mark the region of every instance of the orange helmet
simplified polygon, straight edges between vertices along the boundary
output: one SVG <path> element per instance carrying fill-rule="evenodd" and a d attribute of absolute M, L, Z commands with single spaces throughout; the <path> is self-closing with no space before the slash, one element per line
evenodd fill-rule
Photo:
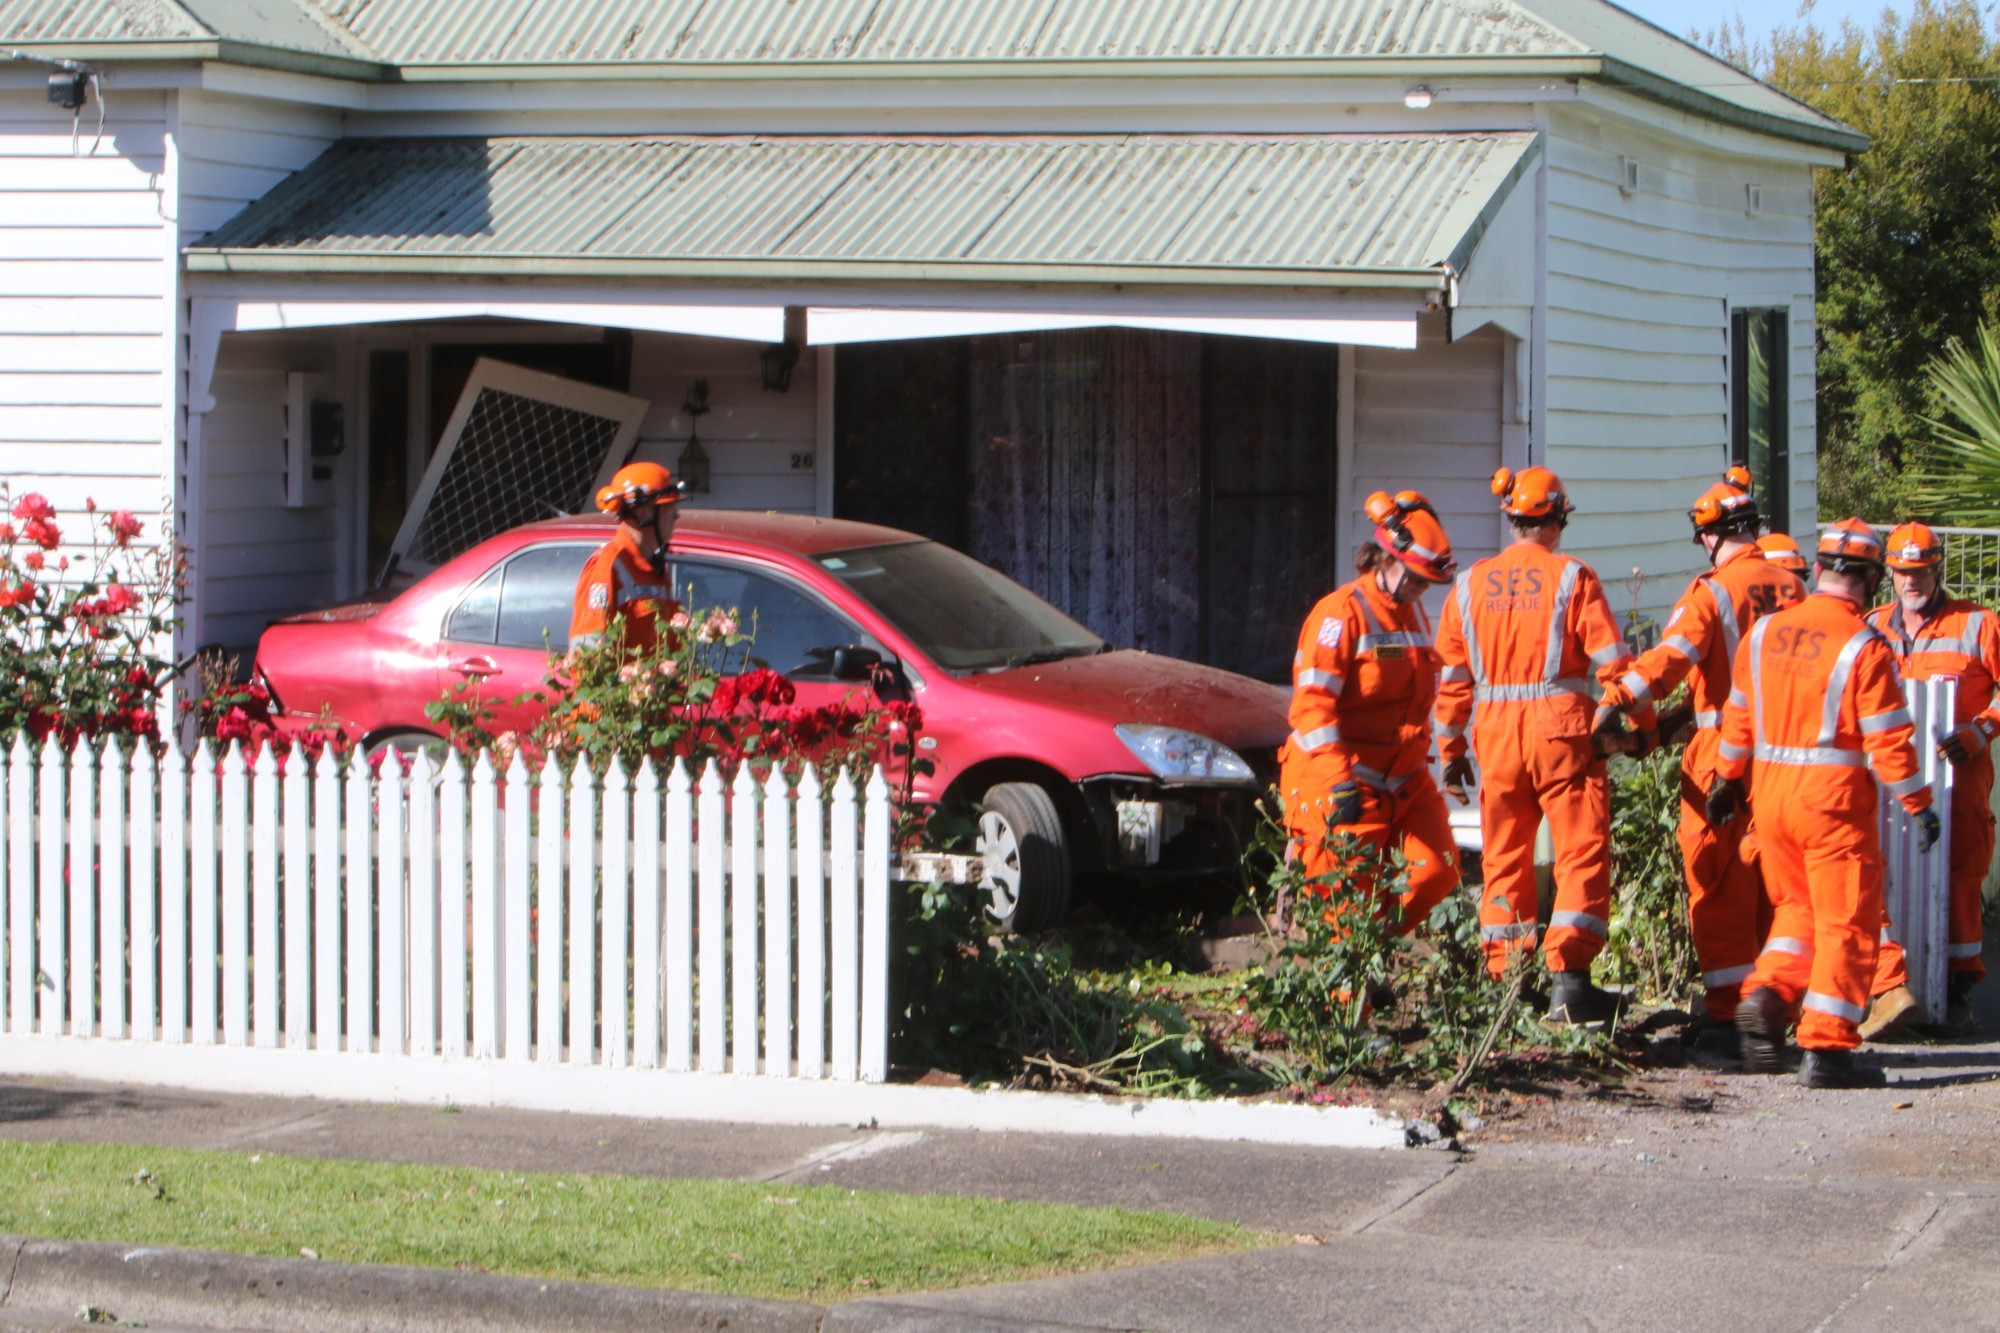
<path fill-rule="evenodd" d="M 1908 522 L 1897 527 L 1888 535 L 1886 562 L 1889 568 L 1904 571 L 1941 567 L 1944 553 L 1942 541 L 1930 527 L 1918 522 Z"/>
<path fill-rule="evenodd" d="M 1434 583 L 1450 582 L 1457 572 L 1448 537 L 1427 498 L 1420 492 L 1405 489 L 1392 497 L 1386 492 L 1377 491 L 1366 500 L 1365 511 L 1377 523 L 1373 539 L 1384 550 L 1395 556 L 1419 577 Z"/>
<path fill-rule="evenodd" d="M 1865 522 L 1851 517 L 1830 525 L 1823 530 L 1818 541 L 1815 560 L 1818 565 L 1843 573 L 1852 572 L 1856 566 L 1882 573 L 1884 564 L 1884 545 L 1880 536 Z"/>
<path fill-rule="evenodd" d="M 627 463 L 615 473 L 609 485 L 599 489 L 595 497 L 596 507 L 606 513 L 621 514 L 629 509 L 649 504 L 666 505 L 680 503 L 685 497 L 684 486 L 674 481 L 668 468 L 652 462 Z"/>
<path fill-rule="evenodd" d="M 1561 481 L 1549 468 L 1529 467 L 1516 475 L 1504 466 L 1494 473 L 1491 483 L 1491 491 L 1501 499 L 1501 510 L 1510 517 L 1528 519 L 1564 518 L 1574 510 Z"/>
<path fill-rule="evenodd" d="M 1754 533 L 1759 524 L 1759 515 L 1747 469 L 1739 465 L 1727 469 L 1722 480 L 1705 490 L 1687 513 L 1697 535 L 1707 534 Z"/>
<path fill-rule="evenodd" d="M 1789 535 L 1781 533 L 1770 533 L 1758 539 L 1757 545 L 1763 552 L 1767 561 L 1802 577 L 1807 573 L 1807 565 L 1799 546 Z"/>

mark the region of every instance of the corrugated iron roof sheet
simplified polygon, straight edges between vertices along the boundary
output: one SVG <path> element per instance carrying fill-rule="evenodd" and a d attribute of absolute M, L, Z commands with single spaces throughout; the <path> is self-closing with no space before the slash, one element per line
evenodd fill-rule
<path fill-rule="evenodd" d="M 0 0 L 0 44 L 48 42 L 152 42 L 208 39 L 216 35 L 173 0 Z"/>
<path fill-rule="evenodd" d="M 1423 136 L 1320 136 L 1291 138 L 1133 137 L 998 139 L 645 138 L 345 141 L 189 251 L 191 259 L 295 257 L 303 268 L 374 257 L 386 266 L 422 270 L 428 261 L 593 262 L 689 271 L 770 268 L 773 277 L 855 272 L 858 265 L 906 277 L 956 278 L 967 268 L 1058 278 L 1128 274 L 1135 281 L 1255 274 L 1422 274 L 1447 261 L 1461 265 L 1482 224 L 1533 158 L 1533 133 Z"/>

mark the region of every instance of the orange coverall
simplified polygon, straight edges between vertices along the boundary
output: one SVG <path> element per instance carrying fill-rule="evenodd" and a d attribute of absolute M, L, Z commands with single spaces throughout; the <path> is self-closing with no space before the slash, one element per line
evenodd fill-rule
<path fill-rule="evenodd" d="M 660 641 L 659 619 L 670 618 L 682 608 L 672 597 L 668 570 L 656 569 L 622 526 L 585 564 L 576 589 L 570 633 L 570 645 L 593 642 L 603 634 L 614 614 L 625 617 L 624 647 L 635 652 L 649 651 Z"/>
<path fill-rule="evenodd" d="M 1914 725 L 1905 703 L 1893 655 L 1883 636 L 1863 622 L 1860 605 L 1843 595 L 1817 591 L 1797 606 L 1759 620 L 1735 658 L 1732 692 L 1724 716 L 1716 772 L 1739 780 L 1755 761 L 1752 797 L 1766 885 L 1774 903 L 1771 932 L 1742 991 L 1768 986 L 1790 1007 L 1804 1003 L 1797 1041 L 1805 1049 L 1854 1049 L 1869 1000 L 1883 913 L 1883 862 L 1878 839 L 1876 775 L 1912 814 L 1932 803 L 1912 742 Z"/>
<path fill-rule="evenodd" d="M 1639 657 L 1632 669 L 1606 690 L 1605 702 L 1621 707 L 1642 700 L 1663 700 L 1693 671 L 1692 695 L 1698 730 L 1683 752 L 1679 841 L 1689 896 L 1690 925 L 1704 982 L 1707 1013 L 1715 1021 L 1728 1022 L 1736 1011 L 1742 980 L 1750 974 L 1762 941 L 1759 916 L 1764 893 L 1746 817 L 1712 829 L 1705 816 L 1705 795 L 1714 781 L 1722 715 L 1729 696 L 1734 657 L 1742 637 L 1762 615 L 1797 604 L 1806 594 L 1798 577 L 1768 561 L 1753 545 L 1737 552 L 1694 580 L 1673 609 L 1660 644 Z"/>
<path fill-rule="evenodd" d="M 1501 975 L 1512 953 L 1533 947 L 1538 908 L 1532 849 L 1542 816 L 1549 818 L 1557 854 L 1555 903 L 1544 948 L 1552 970 L 1586 970 L 1607 939 L 1610 896 L 1609 801 L 1605 762 L 1593 752 L 1590 735 L 1595 709 L 1587 678 L 1593 667 L 1608 686 L 1632 661 L 1596 575 L 1581 561 L 1521 541 L 1461 573 L 1446 606 L 1437 644 L 1443 668 L 1435 716 L 1440 755 L 1447 763 L 1466 754 L 1468 722 L 1472 752 L 1478 763 L 1485 882 L 1480 915 L 1489 971 Z M 1641 704 L 1637 721 L 1652 726 L 1651 704 Z"/>
<path fill-rule="evenodd" d="M 1326 845 L 1330 833 L 1344 830 L 1385 852 L 1393 847 L 1407 859 L 1407 886 L 1399 901 L 1401 931 L 1412 931 L 1459 882 L 1459 868 L 1448 812 L 1429 768 L 1429 716 L 1436 689 L 1438 666 L 1430 623 L 1420 603 L 1399 604 L 1377 587 L 1374 573 L 1368 573 L 1321 599 L 1304 623 L 1296 656 L 1290 719 L 1294 729 L 1281 754 L 1281 783 L 1287 828 L 1309 877 L 1324 875 L 1339 867 Z M 1350 779 L 1361 785 L 1362 813 L 1357 823 L 1330 830 L 1331 788 Z"/>
<path fill-rule="evenodd" d="M 1906 633 L 1901 606 L 1893 600 L 1873 613 L 1869 622 L 1882 632 L 1899 661 L 1905 679 L 1957 678 L 1953 726 L 1976 723 L 1990 740 L 2000 732 L 2000 703 L 1996 703 L 1996 687 L 2000 685 L 2000 619 L 1970 600 L 1950 598 L 1911 636 Z M 1983 978 L 1983 887 L 1995 850 L 1995 823 L 1990 801 L 1996 769 L 1991 746 L 1952 772 L 1948 970 Z M 1884 940 L 1884 965 L 1878 968 L 1877 993 L 1902 980 L 1901 946 Z"/>

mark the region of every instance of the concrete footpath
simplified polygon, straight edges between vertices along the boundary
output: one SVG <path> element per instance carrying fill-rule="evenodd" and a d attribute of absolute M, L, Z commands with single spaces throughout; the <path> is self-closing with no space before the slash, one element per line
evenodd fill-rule
<path fill-rule="evenodd" d="M 2000 1324 L 2000 1043 L 1884 1048 L 1887 1091 L 1818 1093 L 1711 1064 L 1656 1070 L 1610 1092 L 1529 1097 L 1467 1138 L 1463 1151 L 1373 1151 L 941 1130 L 783 1129 L 482 1110 L 455 1111 L 181 1093 L 0 1077 L 0 1136 L 665 1177 L 712 1177 L 1182 1211 L 1270 1229 L 1291 1242 L 1245 1254 L 941 1293 L 802 1305 L 427 1271 L 0 1238 L 0 1329 L 72 1327 L 84 1306 L 157 1330 L 726 1328 L 736 1330 L 1393 1328 L 1398 1329 L 1984 1329 Z M 2000 1035 L 1993 985 L 1981 989 L 1986 1033 Z"/>

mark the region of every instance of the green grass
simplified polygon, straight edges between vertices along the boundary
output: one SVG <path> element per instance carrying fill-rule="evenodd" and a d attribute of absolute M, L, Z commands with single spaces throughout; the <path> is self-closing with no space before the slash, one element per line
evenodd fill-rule
<path fill-rule="evenodd" d="M 781 1299 L 838 1300 L 863 1295 L 943 1289 L 1220 1253 L 1269 1243 L 1270 1238 L 1233 1225 L 1170 1214 L 724 1181 L 679 1181 L 505 1172 L 106 1145 L 0 1141 L 0 1232 L 56 1239 L 99 1240 L 287 1257 L 308 1251 L 325 1261 L 411 1265 Z"/>

